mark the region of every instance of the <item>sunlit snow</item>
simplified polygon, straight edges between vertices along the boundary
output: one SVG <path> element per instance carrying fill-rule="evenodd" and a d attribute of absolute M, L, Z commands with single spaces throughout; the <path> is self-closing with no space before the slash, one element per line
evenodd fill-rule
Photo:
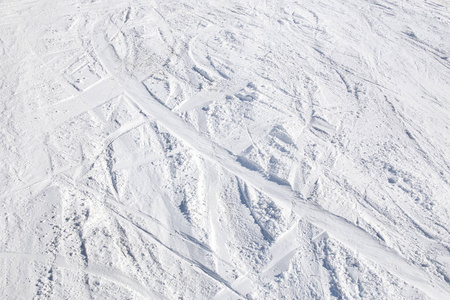
<path fill-rule="evenodd" d="M 450 2 L 446 0 L 313 0 L 309 1 L 279 0 L 179 0 L 0 0 L 0 299 L 450 299 Z"/>

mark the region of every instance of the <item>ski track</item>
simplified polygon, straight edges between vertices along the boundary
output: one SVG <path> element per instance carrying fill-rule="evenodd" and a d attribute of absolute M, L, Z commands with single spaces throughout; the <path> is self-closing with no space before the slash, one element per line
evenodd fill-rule
<path fill-rule="evenodd" d="M 109 73 L 117 79 L 117 83 L 122 86 L 127 96 L 148 116 L 155 120 L 166 128 L 175 136 L 194 149 L 202 156 L 232 173 L 273 199 L 283 208 L 288 209 L 292 205 L 292 210 L 315 225 L 325 230 L 347 247 L 375 262 L 406 282 L 418 288 L 433 298 L 443 297 L 450 292 L 447 287 L 441 287 L 429 283 L 430 277 L 418 268 L 410 265 L 394 251 L 383 245 L 366 232 L 346 220 L 327 211 L 320 207 L 295 196 L 294 190 L 267 180 L 259 174 L 241 166 L 235 156 L 227 150 L 211 142 L 202 136 L 177 116 L 157 102 L 147 92 L 142 84 L 125 74 L 117 72 L 119 59 L 115 56 L 114 52 L 105 40 L 95 41 L 96 49 L 104 49 L 97 53 L 101 63 Z M 94 36 L 101 36 L 100 32 Z"/>
<path fill-rule="evenodd" d="M 450 86 L 449 40 L 450 6 L 447 0 L 412 3 L 360 1 L 339 2 L 249 1 L 234 2 L 110 0 L 51 3 L 47 1 L 0 2 L 0 59 L 6 66 L 0 73 L 1 106 L 0 121 L 0 177 L 3 181 L 0 212 L 0 266 L 6 270 L 0 281 L 2 299 L 67 297 L 88 298 L 98 297 L 160 299 L 201 297 L 218 299 L 267 298 L 309 298 L 420 297 L 444 300 L 450 296 L 448 198 L 450 177 L 448 121 Z M 381 289 L 366 290 L 371 278 Z"/>

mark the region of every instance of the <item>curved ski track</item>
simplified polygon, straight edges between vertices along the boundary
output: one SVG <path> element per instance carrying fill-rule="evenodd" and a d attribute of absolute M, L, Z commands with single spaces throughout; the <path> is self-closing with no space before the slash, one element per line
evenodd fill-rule
<path fill-rule="evenodd" d="M 166 22 L 163 15 L 155 8 L 159 6 L 155 2 L 138 0 L 124 1 L 120 0 L 87 2 L 81 0 L 68 4 L 66 2 L 56 3 L 33 1 L 27 0 L 9 4 L 4 1 L 0 5 L 1 13 L 0 29 L 13 27 L 18 32 L 16 38 L 20 40 L 20 34 L 33 32 L 28 29 L 34 22 L 48 25 L 68 15 L 82 16 L 92 13 L 100 15 L 95 21 L 82 23 L 82 18 L 70 26 L 82 28 L 86 24 L 91 31 L 89 36 L 84 36 L 79 32 L 73 39 L 81 43 L 85 52 L 75 51 L 69 55 L 76 57 L 74 64 L 62 66 L 54 63 L 65 70 L 55 70 L 51 63 L 58 55 L 58 51 L 49 50 L 45 62 L 41 53 L 34 49 L 39 47 L 36 38 L 28 36 L 22 48 L 11 51 L 7 49 L 7 39 L 0 34 L 0 54 L 6 63 L 13 65 L 26 65 L 27 60 L 38 62 L 31 66 L 38 69 L 60 85 L 61 94 L 50 100 L 63 99 L 55 103 L 45 102 L 47 98 L 33 106 L 32 93 L 26 97 L 29 101 L 22 105 L 26 107 L 20 112 L 26 116 L 16 119 L 24 121 L 11 127 L 11 131 L 18 130 L 12 134 L 9 127 L 0 132 L 8 151 L 18 153 L 24 149 L 29 152 L 26 160 L 18 165 L 7 166 L 7 171 L 16 175 L 20 180 L 8 182 L 1 188 L 3 204 L 0 211 L 5 225 L 8 230 L 0 256 L 0 266 L 8 266 L 8 272 L 15 268 L 15 262 L 20 260 L 27 268 L 17 272 L 17 278 L 4 278 L 2 283 L 9 283 L 15 280 L 29 284 L 32 272 L 40 273 L 37 284 L 37 298 L 47 296 L 46 289 L 50 296 L 54 288 L 54 269 L 59 268 L 75 275 L 60 276 L 62 281 L 77 278 L 79 286 L 86 286 L 85 291 L 74 294 L 93 297 L 92 291 L 95 287 L 95 277 L 128 290 L 145 299 L 165 298 L 160 292 L 144 285 L 145 276 L 138 278 L 142 271 L 131 249 L 126 230 L 122 227 L 128 226 L 136 230 L 138 239 L 142 236 L 147 237 L 171 256 L 181 261 L 180 267 L 189 265 L 196 272 L 218 285 L 214 299 L 222 299 L 227 293 L 245 299 L 249 287 L 255 283 L 249 272 L 232 263 L 230 258 L 217 251 L 217 247 L 226 247 L 225 241 L 210 241 L 210 245 L 197 239 L 194 234 L 190 235 L 188 230 L 170 228 L 167 224 L 163 224 L 154 217 L 121 202 L 120 183 L 116 177 L 115 171 L 130 168 L 137 168 L 142 165 L 162 159 L 163 154 L 155 154 L 139 159 L 124 159 L 121 164 L 115 164 L 112 147 L 117 144 L 126 150 L 127 145 L 121 141 L 122 137 L 142 126 L 156 123 L 165 129 L 183 145 L 187 147 L 200 157 L 219 168 L 207 167 L 199 171 L 203 177 L 218 176 L 218 170 L 225 170 L 238 181 L 238 188 L 242 195 L 246 206 L 250 211 L 250 216 L 260 228 L 263 236 L 268 239 L 273 251 L 278 250 L 277 255 L 273 255 L 260 273 L 270 272 L 273 267 L 294 255 L 298 248 L 294 244 L 284 247 L 296 233 L 297 225 L 293 225 L 279 236 L 274 238 L 267 232 L 252 212 L 246 192 L 247 185 L 255 189 L 275 202 L 277 206 L 282 207 L 286 216 L 292 212 L 299 218 L 323 230 L 312 241 L 319 240 L 323 237 L 330 236 L 357 255 L 369 260 L 414 288 L 418 289 L 430 298 L 445 299 L 450 297 L 450 287 L 445 273 L 438 270 L 444 279 L 432 276 L 418 266 L 417 260 L 412 264 L 393 248 L 395 244 L 389 238 L 385 238 L 375 230 L 375 233 L 369 233 L 357 224 L 352 223 L 344 217 L 335 214 L 309 199 L 305 199 L 299 192 L 299 186 L 291 187 L 286 180 L 262 172 L 236 150 L 214 142 L 211 136 L 204 134 L 201 126 L 207 126 L 205 120 L 199 120 L 199 131 L 190 123 L 181 118 L 182 114 L 194 109 L 198 109 L 211 103 L 211 98 L 220 93 L 206 92 L 201 99 L 196 99 L 197 92 L 175 74 L 170 74 L 169 83 L 182 90 L 182 101 L 173 103 L 172 110 L 164 104 L 164 100 L 148 88 L 145 81 L 126 69 L 125 63 L 120 53 L 122 49 L 114 47 L 123 41 L 122 29 L 130 22 L 130 11 L 135 4 L 150 7 L 161 19 L 153 22 Z M 361 106 L 365 105 L 361 96 L 365 91 L 359 89 L 358 84 L 354 85 L 348 78 L 354 70 L 339 65 L 323 52 L 323 48 L 332 45 L 332 41 L 318 39 L 324 32 L 323 27 L 331 26 L 322 20 L 311 10 L 308 15 L 301 15 L 287 6 L 284 12 L 285 16 L 274 22 L 276 26 L 283 24 L 292 35 L 298 34 L 299 30 L 307 29 L 313 34 L 304 39 L 305 43 L 310 42 L 307 38 L 312 38 L 315 44 L 311 46 L 312 51 L 332 68 L 331 73 L 337 76 L 338 85 Z M 86 237 L 82 222 L 90 220 L 84 225 L 88 228 L 95 227 L 97 220 L 88 218 L 90 211 L 84 208 L 84 199 L 89 194 L 94 195 L 102 202 L 98 208 L 102 216 L 102 209 L 106 209 L 105 216 L 105 223 L 114 222 L 118 232 L 117 236 L 107 236 L 114 242 L 127 260 L 136 267 L 134 271 L 121 270 L 111 261 L 105 260 L 111 265 L 96 265 L 95 260 L 96 254 L 88 257 L 87 242 L 96 236 Z M 65 155 L 80 156 L 78 160 L 70 160 L 71 164 L 59 166 L 49 145 L 50 133 L 77 117 L 86 114 L 106 128 L 108 134 L 100 136 L 97 140 L 87 142 L 96 144 L 86 158 L 81 140 L 79 149 L 76 149 L 75 142 L 71 146 L 70 133 L 61 136 L 61 140 L 69 143 L 68 148 L 74 151 Z M 209 25 L 198 24 L 200 35 L 196 32 L 186 44 L 182 53 L 176 53 L 188 62 L 183 66 L 189 68 L 208 85 L 219 85 L 220 79 L 229 80 L 228 72 L 234 73 L 235 71 L 221 67 L 221 58 L 212 57 L 198 58 L 192 48 L 202 46 L 202 33 L 210 33 L 214 31 L 214 21 L 209 19 L 207 11 L 192 12 Z M 310 103 L 300 108 L 308 113 L 299 118 L 305 118 L 305 126 L 300 130 L 309 131 L 320 140 L 332 133 L 345 135 L 341 127 L 336 127 L 315 115 L 314 108 L 315 97 L 308 95 Z M 137 114 L 124 123 L 108 124 L 96 110 L 100 107 L 108 104 L 124 97 L 126 104 L 132 107 Z M 403 36 L 395 38 L 429 53 L 444 68 L 450 69 L 449 63 L 445 51 L 431 45 L 429 41 L 420 39 L 406 27 Z M 381 76 L 379 81 L 361 77 L 360 81 L 374 86 L 381 91 L 389 91 L 389 96 L 398 94 L 393 90 L 394 84 L 384 77 L 389 67 L 367 56 L 368 67 Z M 427 239 L 427 245 L 445 247 L 445 241 L 438 241 L 432 234 L 428 234 L 426 227 L 415 221 L 410 208 L 395 204 L 412 225 L 425 236 L 417 239 Z M 103 193 L 96 190 L 96 186 L 81 181 L 98 164 L 103 164 L 106 174 L 104 184 L 111 193 Z M 437 169 L 446 167 L 439 165 L 439 161 L 428 156 L 425 148 L 413 138 L 417 131 L 406 130 L 406 134 L 413 148 L 418 148 L 424 160 Z M 178 42 L 176 38 L 171 36 L 171 30 L 165 23 L 158 29 L 159 35 L 154 40 L 162 40 L 173 52 Z M 316 159 L 318 172 L 325 172 L 323 165 L 334 159 L 338 154 L 330 147 L 323 147 L 327 149 Z M 296 118 L 296 114 L 289 112 L 292 108 L 283 103 L 271 103 L 265 100 L 271 96 L 261 91 L 261 102 L 275 111 L 282 111 L 279 107 L 288 107 L 285 119 Z M 242 102 L 253 101 L 256 94 L 251 94 L 257 89 L 251 82 L 244 88 L 251 92 L 243 94 L 238 90 L 229 92 Z M 314 173 L 301 188 L 305 195 L 314 195 L 319 177 Z M 394 122 L 401 124 L 400 128 L 407 128 L 407 122 L 396 109 L 393 100 L 385 96 L 387 105 L 392 108 L 392 115 L 386 116 L 398 118 Z M 23 213 L 23 220 L 35 218 L 28 224 L 14 226 L 18 219 L 10 209 L 16 209 L 15 197 L 21 201 L 19 213 Z M 214 218 L 219 219 L 217 203 L 208 203 L 211 213 L 208 221 L 213 233 L 211 239 L 215 238 Z M 438 4 L 427 1 L 424 5 L 432 7 L 444 22 L 450 22 L 446 15 L 436 9 L 448 4 L 445 0 Z M 235 148 L 244 149 L 259 148 L 248 127 L 246 131 L 251 142 L 243 142 Z M 370 1 L 371 5 L 377 9 L 389 14 L 394 3 L 381 3 Z M 50 11 L 55 13 L 40 21 L 35 12 L 42 8 L 55 5 Z M 235 21 L 238 27 L 239 22 L 250 16 L 237 5 L 233 11 L 237 16 Z M 71 77 L 74 73 L 83 71 L 88 78 L 85 86 Z M 103 73 L 93 75 L 86 71 L 88 64 L 99 64 Z M 270 1 L 249 1 L 256 7 L 271 10 Z M 364 25 L 375 33 L 383 30 L 382 26 L 377 27 L 368 20 Z M 368 201 L 361 206 L 369 205 L 374 211 L 366 212 L 369 218 L 375 218 L 371 213 L 380 211 Z M 215 7 L 213 3 L 208 5 L 210 10 L 221 13 L 230 8 Z M 296 95 L 277 87 L 278 91 L 288 98 L 296 99 Z M 18 251 L 19 247 L 31 247 L 37 244 L 36 253 L 26 253 L 29 249 Z M 5 117 L 4 124 L 10 124 L 13 119 L 8 112 L 0 115 Z M 207 182 L 207 192 L 212 194 L 211 190 L 218 189 L 215 183 Z M 264 64 L 278 64 L 268 56 L 261 58 Z M 52 39 L 50 33 L 59 31 L 51 27 L 47 32 L 42 33 L 45 38 Z M 8 89 L 8 81 L 0 78 L 0 89 Z M 68 186 L 76 186 L 81 191 L 79 195 L 71 194 L 71 190 Z M 441 227 L 448 233 L 445 221 L 436 221 L 436 225 Z M 342 108 L 342 114 L 355 108 L 349 104 Z M 167 151 L 166 155 L 174 155 L 184 150 L 178 149 Z M 74 46 L 68 41 L 63 47 L 63 52 Z M 235 34 L 231 31 L 225 34 L 232 42 Z M 52 188 L 58 185 L 64 186 L 60 191 L 53 192 Z M 418 76 L 420 67 L 416 64 L 417 74 L 404 74 L 404 76 Z M 39 163 L 34 160 L 44 159 L 41 169 L 36 167 Z M 95 130 L 95 122 L 87 124 L 88 128 Z M 86 61 L 90 54 L 98 61 Z M 189 5 L 183 2 L 180 7 L 188 9 Z M 168 98 L 173 97 L 173 87 L 171 87 Z M 260 77 L 272 76 L 261 71 Z M 374 55 L 381 55 L 381 45 Z M 13 99 L 14 95 L 5 95 L 5 99 Z M 441 153 L 441 157 L 444 162 L 447 153 Z M 20 137 L 24 136 L 18 143 L 13 137 Z M 21 236 L 25 230 L 30 230 L 25 237 Z M 28 24 L 24 25 L 27 18 L 33 19 Z M 194 83 L 201 82 L 190 75 Z M 403 91 L 407 96 L 415 91 Z M 385 166 L 395 176 L 396 171 Z M 299 19 L 307 26 L 299 26 Z M 37 197 L 42 191 L 44 195 L 42 199 Z M 20 291 L 24 295 L 29 296 L 28 291 Z M 7 291 L 10 297 L 14 287 Z M 440 105 L 440 100 L 436 98 L 436 106 Z M 280 139 L 290 140 L 281 134 Z M 18 80 L 20 86 L 27 82 Z M 169 59 L 181 59 L 175 55 Z M 13 155 L 4 159 L 17 158 Z M 277 57 L 279 63 L 284 57 Z M 18 94 L 25 93 L 26 87 Z M 113 10 L 117 15 L 109 15 Z M 351 57 L 355 53 L 345 53 Z M 439 91 L 441 95 L 445 95 L 445 91 Z M 8 246 L 8 241 L 16 242 Z M 354 121 L 349 127 L 356 126 Z M 91 284 L 87 275 L 92 277 Z M 445 181 L 445 177 L 441 171 L 441 176 Z M 9 102 L 4 107 L 9 109 Z M 32 239 L 39 239 L 40 244 Z M 15 50 L 23 56 L 16 55 Z M 359 196 L 367 198 L 367 194 Z M 326 2 L 319 5 L 327 6 Z M 389 177 L 389 182 L 395 180 Z M 63 199 L 59 204 L 57 199 Z M 334 12 L 338 16 L 339 10 Z M 42 212 L 42 216 L 35 217 Z M 118 43 L 113 45 L 113 40 Z M 311 78 L 306 78 L 308 83 Z M 41 150 L 37 145 L 42 145 Z M 198 89 L 202 89 L 201 83 Z M 211 247 L 215 243 L 216 248 Z M 115 258 L 111 255 L 111 260 Z"/>
<path fill-rule="evenodd" d="M 393 250 L 381 243 L 367 232 L 339 216 L 335 215 L 315 204 L 304 200 L 288 186 L 278 184 L 267 179 L 259 173 L 242 166 L 234 154 L 209 140 L 150 95 L 143 84 L 135 78 L 121 71 L 121 62 L 111 45 L 107 41 L 103 32 L 98 27 L 94 27 L 94 38 L 92 42 L 100 62 L 112 78 L 116 78 L 116 83 L 122 87 L 125 94 L 145 116 L 165 127 L 168 131 L 203 157 L 233 174 L 272 199 L 281 207 L 288 210 L 292 209 L 296 214 L 310 222 L 314 225 L 326 231 L 345 246 L 379 265 L 388 271 L 409 284 L 416 287 L 429 296 L 436 299 L 442 299 L 450 294 L 450 289 L 437 283 L 426 273 L 415 266 L 410 265 L 406 260 Z"/>

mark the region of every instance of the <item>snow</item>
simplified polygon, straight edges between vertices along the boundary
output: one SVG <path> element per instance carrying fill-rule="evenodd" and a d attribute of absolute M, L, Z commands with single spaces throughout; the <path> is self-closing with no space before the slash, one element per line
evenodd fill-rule
<path fill-rule="evenodd" d="M 0 299 L 445 299 L 450 297 L 450 57 L 450 4 L 447 0 L 419 1 L 292 1 L 105 0 L 53 1 L 0 1 L 0 159 L 0 268 Z"/>

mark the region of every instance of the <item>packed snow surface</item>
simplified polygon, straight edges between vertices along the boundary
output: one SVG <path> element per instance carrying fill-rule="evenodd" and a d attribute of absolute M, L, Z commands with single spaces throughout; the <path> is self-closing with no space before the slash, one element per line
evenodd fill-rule
<path fill-rule="evenodd" d="M 75 0 L 0 0 L 0 299 L 450 299 L 450 2 L 446 0 L 239 0 Z"/>

